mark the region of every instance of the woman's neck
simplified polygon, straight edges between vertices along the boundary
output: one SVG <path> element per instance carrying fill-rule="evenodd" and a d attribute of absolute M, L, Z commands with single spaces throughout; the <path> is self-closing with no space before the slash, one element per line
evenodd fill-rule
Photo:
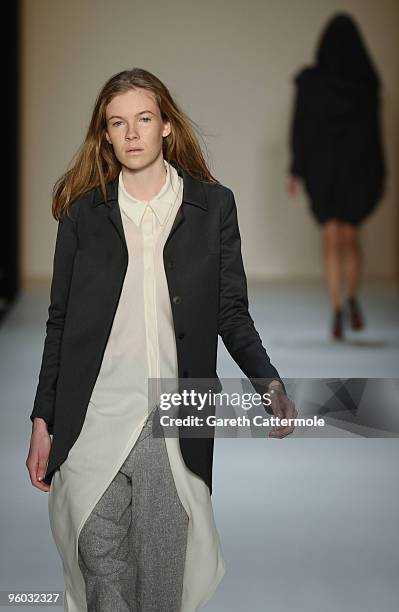
<path fill-rule="evenodd" d="M 154 198 L 159 192 L 165 184 L 167 175 L 166 162 L 161 157 L 160 162 L 138 170 L 122 167 L 122 178 L 124 187 L 129 195 L 139 200 L 148 201 Z"/>

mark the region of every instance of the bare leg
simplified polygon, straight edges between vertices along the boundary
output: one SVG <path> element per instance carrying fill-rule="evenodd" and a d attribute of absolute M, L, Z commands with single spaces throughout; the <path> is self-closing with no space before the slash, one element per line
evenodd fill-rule
<path fill-rule="evenodd" d="M 345 270 L 348 296 L 350 300 L 356 298 L 359 288 L 361 274 L 362 270 L 363 260 L 359 239 L 357 227 L 348 223 L 343 223 L 342 226 L 343 238 L 345 257 Z"/>
<path fill-rule="evenodd" d="M 363 266 L 363 258 L 359 241 L 358 227 L 345 222 L 342 227 L 345 257 L 345 266 L 348 300 L 350 315 L 352 329 L 357 330 L 363 329 L 365 325 L 364 318 L 357 299 Z"/>
<path fill-rule="evenodd" d="M 328 292 L 332 306 L 336 309 L 341 308 L 342 304 L 341 292 L 342 244 L 342 234 L 339 221 L 333 219 L 322 225 L 322 249 L 324 268 Z"/>

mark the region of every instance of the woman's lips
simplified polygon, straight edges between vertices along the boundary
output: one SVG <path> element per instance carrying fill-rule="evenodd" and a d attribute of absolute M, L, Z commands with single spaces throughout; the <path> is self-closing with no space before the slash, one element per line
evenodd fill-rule
<path fill-rule="evenodd" d="M 128 150 L 127 153 L 132 154 L 137 154 L 142 152 L 144 150 L 142 149 L 133 149 L 135 150 L 131 149 L 133 150 Z"/>

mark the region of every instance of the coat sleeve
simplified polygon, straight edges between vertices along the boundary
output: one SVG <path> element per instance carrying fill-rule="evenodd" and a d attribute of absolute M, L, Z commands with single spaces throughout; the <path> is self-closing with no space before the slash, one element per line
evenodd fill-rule
<path fill-rule="evenodd" d="M 381 110 L 381 104 L 379 100 L 376 116 L 376 121 L 377 161 L 380 181 L 379 182 L 379 197 L 381 197 L 383 193 L 385 188 L 386 176 L 386 165 L 384 149 L 383 136 Z"/>
<path fill-rule="evenodd" d="M 233 192 L 227 188 L 228 194 L 222 213 L 221 243 L 220 286 L 219 321 L 219 333 L 229 353 L 243 372 L 249 379 L 258 392 L 265 392 L 266 387 L 251 379 L 259 378 L 280 381 L 285 392 L 285 386 L 262 344 L 259 334 L 256 329 L 248 308 L 247 282 L 241 252 L 241 241 L 237 216 L 237 209 Z"/>
<path fill-rule="evenodd" d="M 47 423 L 49 433 L 53 432 L 54 409 L 56 388 L 58 376 L 61 345 L 73 266 L 78 243 L 77 236 L 77 224 L 73 215 L 75 206 L 73 204 L 69 217 L 66 213 L 62 219 L 58 221 L 58 226 L 53 264 L 53 271 L 50 295 L 50 304 L 48 310 L 48 318 L 46 324 L 46 333 L 39 377 L 33 408 L 30 418 L 32 422 L 35 417 L 42 417 Z"/>
<path fill-rule="evenodd" d="M 290 132 L 290 142 L 291 156 L 290 173 L 295 176 L 304 178 L 306 155 L 307 121 L 307 113 L 303 97 L 300 86 L 297 84 L 294 101 Z"/>

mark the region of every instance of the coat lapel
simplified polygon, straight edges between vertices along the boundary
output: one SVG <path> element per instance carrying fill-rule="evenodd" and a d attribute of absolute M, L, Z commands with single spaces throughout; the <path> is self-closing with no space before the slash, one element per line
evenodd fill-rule
<path fill-rule="evenodd" d="M 184 204 L 193 205 L 199 207 L 205 211 L 209 210 L 205 191 L 201 181 L 195 179 L 176 162 L 174 160 L 170 162 L 174 167 L 183 180 L 183 197 L 182 204 L 178 210 L 168 237 L 165 243 L 165 247 L 177 229 L 184 222 L 185 214 Z M 94 194 L 94 207 L 104 203 L 108 208 L 107 212 L 109 220 L 113 224 L 119 235 L 127 251 L 127 245 L 119 206 L 117 205 L 118 201 L 118 175 L 115 179 L 107 184 L 107 200 L 105 201 L 102 193 L 99 187 L 96 188 Z"/>

